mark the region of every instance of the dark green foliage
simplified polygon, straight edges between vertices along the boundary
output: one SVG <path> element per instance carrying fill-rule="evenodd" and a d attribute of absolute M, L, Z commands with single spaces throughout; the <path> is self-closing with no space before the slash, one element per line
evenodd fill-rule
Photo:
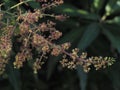
<path fill-rule="evenodd" d="M 64 22 L 57 22 L 57 28 L 61 31 L 63 32 L 63 37 L 56 43 L 61 43 L 66 42 L 68 41 L 72 43 L 72 47 L 76 47 L 80 48 L 81 51 L 85 51 L 88 52 L 89 56 L 111 56 L 116 58 L 116 61 L 114 65 L 108 68 L 98 71 L 93 70 L 87 74 L 82 71 L 81 67 L 78 67 L 77 70 L 69 70 L 61 68 L 61 67 L 58 62 L 62 58 L 59 56 L 60 57 L 55 57 L 51 56 L 49 57 L 47 62 L 39 72 L 38 75 L 34 75 L 32 72 L 30 65 L 28 64 L 18 71 L 13 69 L 10 64 L 9 66 L 8 64 L 7 71 L 4 75 L 0 77 L 0 90 L 120 90 L 120 37 L 120 0 L 65 0 L 65 3 L 62 5 L 52 9 L 49 12 L 57 14 L 65 14 L 71 17 Z M 5 3 L 5 7 L 1 7 L 3 8 L 10 7 L 13 5 L 18 3 L 17 0 L 1 0 L 0 2 L 1 2 Z M 37 8 L 40 8 L 38 3 L 29 2 L 27 8 L 23 5 L 21 7 L 25 10 Z"/>

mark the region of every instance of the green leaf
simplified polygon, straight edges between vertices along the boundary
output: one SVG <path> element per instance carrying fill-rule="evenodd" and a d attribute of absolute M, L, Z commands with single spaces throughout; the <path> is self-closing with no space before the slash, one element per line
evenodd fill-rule
<path fill-rule="evenodd" d="M 77 69 L 77 73 L 80 81 L 79 85 L 81 88 L 81 90 L 86 90 L 87 80 L 88 75 L 85 73 L 81 67 L 78 67 Z"/>
<path fill-rule="evenodd" d="M 117 16 L 111 20 L 108 20 L 105 22 L 110 23 L 114 23 L 120 25 L 120 17 L 118 16 Z"/>
<path fill-rule="evenodd" d="M 110 45 L 109 42 L 107 41 L 106 37 L 103 37 L 103 35 L 101 34 L 96 38 L 96 40 L 90 45 L 89 48 L 87 48 L 88 51 L 87 51 L 89 53 L 89 55 L 91 54 L 91 55 L 93 55 L 93 56 L 112 56 L 110 55 L 111 52 L 110 52 Z M 104 43 L 104 45 L 103 44 Z M 90 52 L 90 53 L 89 53 Z"/>
<path fill-rule="evenodd" d="M 107 76 L 109 77 L 112 82 L 112 83 L 114 90 L 120 90 L 120 75 L 119 77 L 120 73 L 120 62 L 115 63 L 112 67 L 111 69 L 110 67 L 110 70 L 106 72 Z"/>
<path fill-rule="evenodd" d="M 98 20 L 99 16 L 95 14 L 91 13 L 90 13 L 87 11 L 80 9 L 77 8 L 72 5 L 68 4 L 64 4 L 62 5 L 57 7 L 53 9 L 56 13 L 59 13 L 66 14 L 72 17 L 78 17 L 86 19 L 97 20 Z"/>
<path fill-rule="evenodd" d="M 6 71 L 8 75 L 9 80 L 11 85 L 13 86 L 14 90 L 21 90 L 21 86 L 20 73 L 18 70 L 14 69 L 14 68 L 10 62 L 7 66 L 7 70 Z"/>
<path fill-rule="evenodd" d="M 61 56 L 53 57 L 55 56 L 50 56 L 49 59 L 47 66 L 47 79 L 51 79 L 50 78 L 53 72 L 54 71 L 57 64 L 60 60 L 61 58 Z"/>
<path fill-rule="evenodd" d="M 120 53 L 120 34 L 119 36 L 120 32 L 120 29 L 119 31 L 120 26 L 115 26 L 117 27 L 110 25 L 108 26 L 101 27 L 103 28 L 103 32 L 107 37 L 110 41 L 113 47 L 116 48 Z"/>
<path fill-rule="evenodd" d="M 10 7 L 16 4 L 16 2 L 12 0 L 3 0 L 3 1 L 5 4 L 4 3 L 5 9 L 9 9 Z"/>
<path fill-rule="evenodd" d="M 115 12 L 118 11 L 119 11 L 120 5 L 120 0 L 109 0 L 109 1 L 105 8 L 106 12 L 106 15 L 110 15 L 110 14 Z"/>
<path fill-rule="evenodd" d="M 102 8 L 104 0 L 93 0 L 92 6 L 93 10 L 94 10 L 98 13 L 101 8 Z"/>
<path fill-rule="evenodd" d="M 32 1 L 27 3 L 31 6 L 31 7 L 35 9 L 39 9 L 40 8 L 40 4 L 38 2 Z"/>
<path fill-rule="evenodd" d="M 82 37 L 79 42 L 77 47 L 80 49 L 84 49 L 88 47 L 96 38 L 99 34 L 100 32 L 100 28 L 98 23 L 91 23 L 86 29 L 84 32 Z"/>
<path fill-rule="evenodd" d="M 61 38 L 59 42 L 60 43 L 68 42 L 72 43 L 73 42 L 79 37 L 80 37 L 83 32 L 83 29 L 85 28 L 75 28 Z"/>

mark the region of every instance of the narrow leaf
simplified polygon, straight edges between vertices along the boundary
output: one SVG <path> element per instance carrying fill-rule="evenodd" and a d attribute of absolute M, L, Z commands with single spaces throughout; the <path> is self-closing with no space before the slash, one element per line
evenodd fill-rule
<path fill-rule="evenodd" d="M 100 32 L 99 24 L 95 23 L 91 23 L 86 29 L 83 35 L 78 44 L 78 48 L 80 49 L 84 49 L 88 47 L 96 38 L 99 34 Z"/>

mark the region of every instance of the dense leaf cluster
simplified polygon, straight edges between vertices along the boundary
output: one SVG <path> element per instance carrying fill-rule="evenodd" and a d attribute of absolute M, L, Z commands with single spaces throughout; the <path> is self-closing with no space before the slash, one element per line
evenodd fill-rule
<path fill-rule="evenodd" d="M 0 15 L 1 23 L 0 29 L 1 28 L 0 34 L 1 34 L 0 50 L 1 55 L 0 56 L 1 64 L 0 69 L 2 74 L 5 70 L 5 66 L 7 70 L 7 74 L 10 79 L 10 81 L 15 83 L 18 78 L 18 73 L 12 68 L 21 68 L 28 67 L 33 69 L 36 74 L 40 68 L 42 72 L 41 67 L 47 66 L 47 76 L 49 79 L 55 67 L 60 68 L 62 66 L 56 65 L 59 60 L 63 67 L 66 67 L 72 69 L 76 67 L 78 71 L 78 75 L 80 74 L 83 79 L 86 78 L 86 74 L 84 76 L 78 66 L 83 66 L 84 71 L 88 72 L 93 66 L 97 69 L 104 68 L 114 63 L 114 58 L 106 57 L 96 57 L 97 55 L 110 56 L 115 56 L 116 58 L 116 53 L 115 49 L 119 51 L 119 13 L 116 13 L 119 7 L 119 0 L 113 1 L 111 0 L 107 1 L 92 0 L 94 1 L 77 1 L 83 4 L 77 4 L 71 0 L 66 2 L 62 5 L 63 1 L 61 0 L 55 0 L 48 2 L 50 0 L 35 0 L 37 1 L 29 0 L 20 0 L 20 2 L 13 0 L 11 1 L 3 0 L 1 4 L 1 11 Z M 13 84 L 15 90 L 20 88 L 20 79 L 17 84 Z M 91 54 L 82 53 L 82 50 L 88 50 Z M 84 89 L 86 82 L 83 86 L 81 78 L 81 89 L 85 90 Z M 71 48 L 69 43 L 65 43 L 69 40 L 71 43 Z M 77 47 L 71 51 L 69 50 L 73 47 Z M 69 19 L 65 14 L 69 15 L 70 17 Z M 61 60 L 61 54 L 64 57 Z M 25 64 L 27 60 L 28 64 Z M 39 86 L 34 88 L 40 88 Z M 61 30 L 57 30 L 56 27 L 59 29 Z M 56 58 L 52 56 L 57 56 Z M 78 47 L 80 50 L 79 52 Z M 48 55 L 51 54 L 51 56 Z M 56 23 L 53 22 L 58 22 Z M 44 89 L 44 84 L 43 87 Z"/>

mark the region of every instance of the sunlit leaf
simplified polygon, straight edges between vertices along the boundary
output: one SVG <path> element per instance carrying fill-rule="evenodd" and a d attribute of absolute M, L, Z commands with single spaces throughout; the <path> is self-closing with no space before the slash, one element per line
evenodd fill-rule
<path fill-rule="evenodd" d="M 109 1 L 105 8 L 106 10 L 106 15 L 109 15 L 114 12 L 118 9 L 120 8 L 120 3 L 119 5 L 120 1 L 120 0 L 109 0 Z"/>

